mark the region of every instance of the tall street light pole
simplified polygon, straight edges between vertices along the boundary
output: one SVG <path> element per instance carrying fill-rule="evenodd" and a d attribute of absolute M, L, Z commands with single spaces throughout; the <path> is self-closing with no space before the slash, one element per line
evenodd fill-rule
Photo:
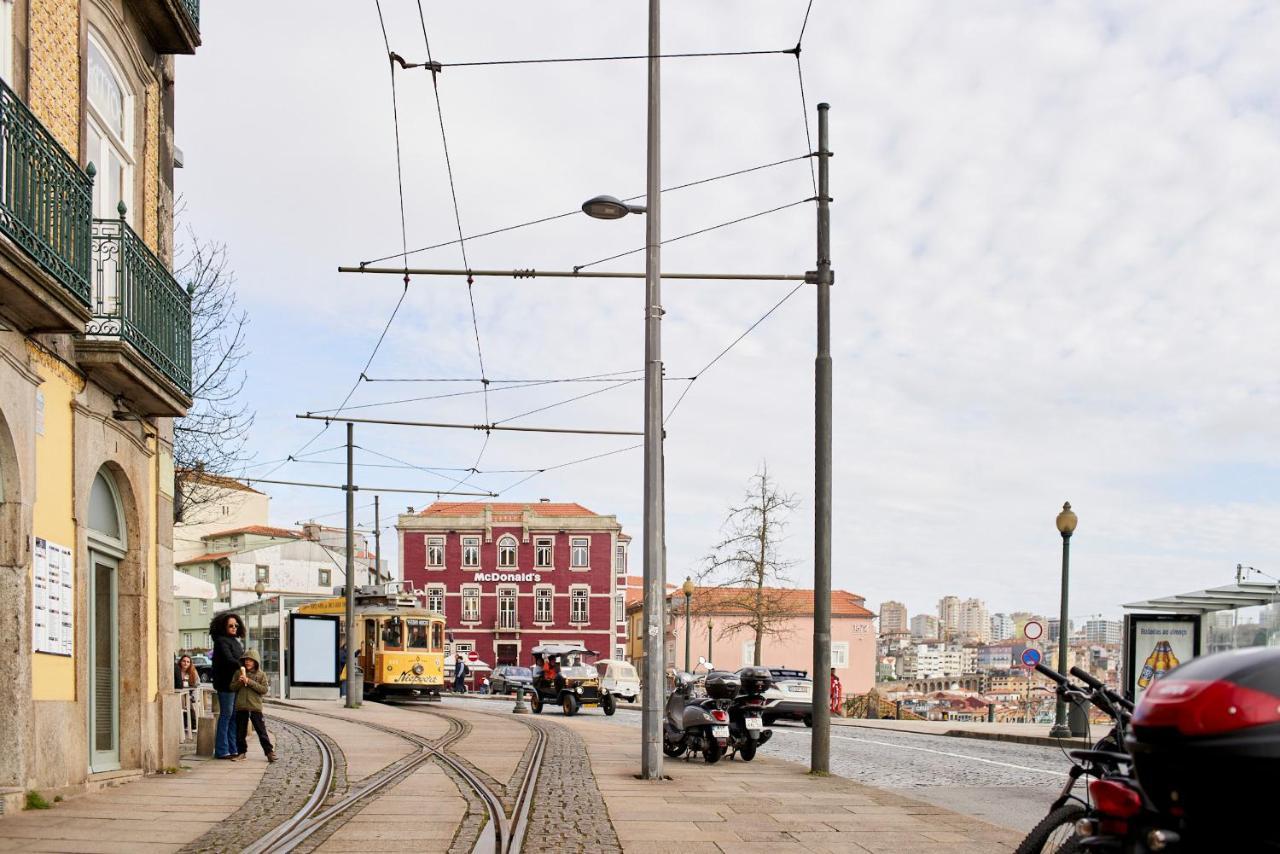
<path fill-rule="evenodd" d="M 817 289 L 817 354 L 815 360 L 815 542 L 812 735 L 811 740 L 811 774 L 829 774 L 830 752 L 830 686 L 831 608 L 832 398 L 832 360 L 830 348 L 830 290 L 833 280 L 830 245 L 830 223 L 828 103 L 819 103 L 818 110 L 817 270 L 813 278 Z"/>
<path fill-rule="evenodd" d="M 345 571 L 346 575 L 345 606 L 346 650 L 346 708 L 358 708 L 360 703 L 353 690 L 353 678 L 357 667 L 356 644 L 355 609 L 354 491 L 354 464 L 353 423 L 347 422 L 347 480 L 345 488 L 346 502 L 346 529 L 345 536 L 346 556 Z"/>
<path fill-rule="evenodd" d="M 645 296 L 644 502 L 643 525 L 644 529 L 643 574 L 646 647 L 644 682 L 642 777 L 650 780 L 662 778 L 661 732 L 663 703 L 665 585 L 663 415 L 661 332 L 661 244 L 660 213 L 661 197 L 660 0 L 649 0 L 648 37 L 648 65 Z"/>
<path fill-rule="evenodd" d="M 371 583 L 380 583 L 382 579 L 381 573 L 380 526 L 380 507 L 379 496 L 375 494 L 374 499 L 375 520 L 374 529 L 375 545 L 374 562 L 372 578 L 377 579 Z"/>
<path fill-rule="evenodd" d="M 691 673 L 691 600 L 695 587 L 690 577 L 687 576 L 682 588 L 685 600 L 685 671 Z"/>
<path fill-rule="evenodd" d="M 1056 518 L 1056 526 L 1062 538 L 1062 555 L 1059 636 L 1059 648 L 1056 666 L 1057 671 L 1065 674 L 1068 669 L 1067 659 L 1068 653 L 1068 601 L 1069 579 L 1069 553 L 1070 539 L 1077 525 L 1077 515 L 1072 511 L 1070 503 L 1066 502 Z M 1071 734 L 1067 719 L 1067 708 L 1065 700 L 1059 698 L 1056 703 L 1055 720 L 1049 734 L 1051 738 L 1068 738 Z"/>

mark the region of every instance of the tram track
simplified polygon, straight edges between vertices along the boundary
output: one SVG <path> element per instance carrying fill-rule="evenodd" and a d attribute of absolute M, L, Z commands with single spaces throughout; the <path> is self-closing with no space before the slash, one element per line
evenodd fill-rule
<path fill-rule="evenodd" d="M 321 769 L 311 796 L 294 814 L 243 850 L 249 854 L 283 854 L 299 850 L 351 810 L 375 799 L 378 793 L 401 781 L 423 764 L 433 759 L 445 766 L 477 796 L 485 810 L 485 823 L 472 849 L 472 854 L 518 854 L 522 847 L 536 783 L 546 746 L 547 734 L 542 726 L 521 720 L 532 732 L 533 742 L 529 760 L 514 794 L 504 785 L 501 792 L 482 778 L 465 758 L 451 753 L 449 748 L 468 734 L 472 726 L 465 719 L 434 708 L 397 705 L 444 719 L 449 723 L 449 732 L 434 740 L 406 730 L 288 704 L 279 704 L 292 712 L 354 724 L 401 738 L 415 745 L 417 751 L 400 759 L 360 783 L 332 803 L 325 805 L 333 786 L 334 756 L 319 732 L 304 724 L 277 718 L 282 725 L 292 727 L 315 741 L 320 751 Z M 504 804 L 504 796 L 510 796 L 512 808 L 509 813 Z M 477 711 L 469 714 L 495 714 Z"/>

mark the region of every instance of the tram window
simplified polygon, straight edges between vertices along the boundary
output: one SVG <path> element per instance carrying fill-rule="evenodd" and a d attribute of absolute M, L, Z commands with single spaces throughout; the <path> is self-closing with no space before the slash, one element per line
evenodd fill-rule
<path fill-rule="evenodd" d="M 409 634 L 409 639 L 408 646 L 412 649 L 428 649 L 428 638 L 426 621 L 420 620 L 408 620 Z"/>
<path fill-rule="evenodd" d="M 402 646 L 402 629 L 400 617 L 393 617 L 385 621 L 382 637 L 384 649 L 400 649 Z"/>
<path fill-rule="evenodd" d="M 433 622 L 431 626 L 432 632 L 432 637 L 431 650 L 437 652 L 441 651 L 443 647 L 443 636 L 444 624 L 441 622 Z"/>

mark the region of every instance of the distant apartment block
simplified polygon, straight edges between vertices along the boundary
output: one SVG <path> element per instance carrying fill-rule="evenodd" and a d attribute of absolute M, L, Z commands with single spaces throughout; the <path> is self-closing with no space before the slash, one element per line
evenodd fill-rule
<path fill-rule="evenodd" d="M 970 598 L 960 603 L 958 618 L 958 636 L 963 639 L 986 643 L 990 637 L 990 629 L 989 616 L 984 600 Z"/>
<path fill-rule="evenodd" d="M 913 639 L 923 640 L 939 638 L 940 627 L 938 618 L 928 614 L 920 614 L 910 619 L 910 631 Z"/>
<path fill-rule="evenodd" d="M 990 630 L 990 642 L 996 642 L 1006 640 L 1014 637 L 1016 632 L 1015 622 L 1010 615 L 1002 613 L 997 613 L 990 616 L 989 620 Z"/>
<path fill-rule="evenodd" d="M 960 620 L 961 600 L 957 596 L 949 595 L 941 598 L 937 604 L 937 609 L 939 628 L 939 637 L 952 638 L 958 634 L 960 626 Z"/>
<path fill-rule="evenodd" d="M 879 617 L 879 633 L 883 636 L 901 634 L 910 632 L 907 607 L 902 603 L 894 601 L 886 601 L 880 606 Z"/>
<path fill-rule="evenodd" d="M 1122 621 L 1094 618 L 1085 622 L 1085 641 L 1090 644 L 1120 644 L 1123 625 Z"/>

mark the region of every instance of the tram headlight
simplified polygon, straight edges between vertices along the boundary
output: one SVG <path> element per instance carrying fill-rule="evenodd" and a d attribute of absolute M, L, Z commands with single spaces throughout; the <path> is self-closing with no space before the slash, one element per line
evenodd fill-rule
<path fill-rule="evenodd" d="M 582 694 L 583 690 L 581 686 L 577 686 L 573 690 L 578 694 Z"/>
<path fill-rule="evenodd" d="M 421 676 L 424 671 L 423 665 L 420 663 L 415 663 L 412 668 L 412 672 L 417 676 Z"/>

